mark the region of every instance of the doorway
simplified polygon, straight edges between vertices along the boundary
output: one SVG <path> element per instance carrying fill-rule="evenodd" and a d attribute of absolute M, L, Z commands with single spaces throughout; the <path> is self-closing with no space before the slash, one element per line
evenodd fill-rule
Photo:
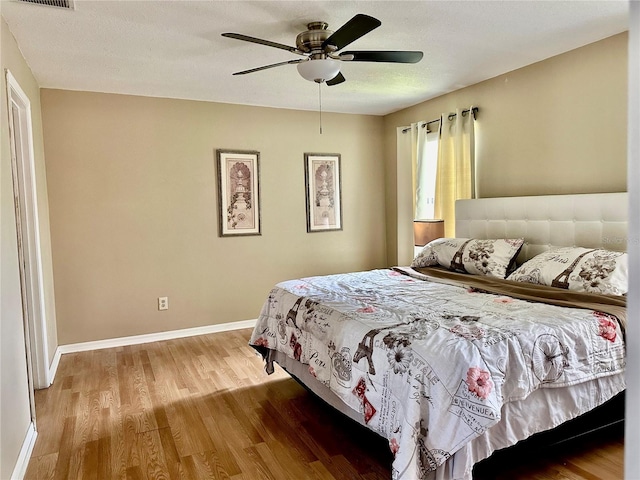
<path fill-rule="evenodd" d="M 32 129 L 31 108 L 29 99 L 11 73 L 7 69 L 6 73 L 12 172 L 16 220 L 20 276 L 27 357 L 31 397 L 34 389 L 47 388 L 51 383 L 49 368 L 49 355 L 47 341 L 47 328 L 38 216 Z M 32 405 L 32 415 L 35 419 L 33 398 L 31 398 Z"/>

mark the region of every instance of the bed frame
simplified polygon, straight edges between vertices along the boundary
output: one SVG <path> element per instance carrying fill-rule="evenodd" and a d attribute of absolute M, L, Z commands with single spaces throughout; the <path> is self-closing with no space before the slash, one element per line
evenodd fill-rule
<path fill-rule="evenodd" d="M 627 243 L 627 204 L 628 198 L 626 193 L 606 193 L 602 194 L 550 195 L 543 196 L 491 198 L 456 201 L 456 236 L 460 238 L 524 238 L 525 242 L 518 258 L 519 264 L 552 246 L 580 246 L 620 251 L 625 251 Z M 539 437 L 542 444 L 558 443 L 597 429 L 620 424 L 624 417 L 624 391 L 607 404 L 614 405 L 606 415 L 599 413 L 590 417 L 596 417 L 596 424 L 576 425 L 580 418 L 572 420 L 550 431 L 537 434 L 530 438 Z M 351 409 L 311 376 L 305 366 L 281 353 L 273 352 L 275 361 L 306 388 L 347 416 L 360 423 L 362 414 Z"/>

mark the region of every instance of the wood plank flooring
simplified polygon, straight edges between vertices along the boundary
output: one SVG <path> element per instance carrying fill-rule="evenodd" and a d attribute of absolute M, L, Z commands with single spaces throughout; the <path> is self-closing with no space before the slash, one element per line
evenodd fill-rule
<path fill-rule="evenodd" d="M 247 344 L 251 330 L 239 330 L 189 338 L 63 355 L 54 384 L 49 389 L 36 391 L 36 412 L 38 436 L 25 479 L 162 479 L 389 480 L 391 457 L 386 441 L 342 416 L 309 393 L 279 368 L 270 377 L 264 373 L 262 361 Z M 480 465 L 476 479 L 527 479 L 610 480 L 623 478 L 623 433 L 619 430 L 532 455 L 509 455 L 509 461 L 496 457 Z"/>

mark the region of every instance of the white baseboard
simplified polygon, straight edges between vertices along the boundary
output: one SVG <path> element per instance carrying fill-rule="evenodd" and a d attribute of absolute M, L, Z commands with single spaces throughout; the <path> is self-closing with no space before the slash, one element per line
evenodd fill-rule
<path fill-rule="evenodd" d="M 56 358 L 63 354 L 108 348 L 140 344 L 187 337 L 254 327 L 258 319 L 256 319 L 233 322 L 162 332 L 124 337 L 79 343 L 63 345 L 58 346 L 54 359 L 55 367 L 57 371 Z"/>
<path fill-rule="evenodd" d="M 13 471 L 11 475 L 11 480 L 21 480 L 24 478 L 35 443 L 37 436 L 37 431 L 35 430 L 35 426 L 32 421 L 29 425 L 26 435 Z"/>

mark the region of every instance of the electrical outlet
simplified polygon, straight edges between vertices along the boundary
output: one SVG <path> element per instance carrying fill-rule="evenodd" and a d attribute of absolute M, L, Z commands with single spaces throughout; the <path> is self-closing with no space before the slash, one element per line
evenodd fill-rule
<path fill-rule="evenodd" d="M 168 302 L 168 297 L 158 297 L 158 310 L 168 310 L 169 307 Z"/>

